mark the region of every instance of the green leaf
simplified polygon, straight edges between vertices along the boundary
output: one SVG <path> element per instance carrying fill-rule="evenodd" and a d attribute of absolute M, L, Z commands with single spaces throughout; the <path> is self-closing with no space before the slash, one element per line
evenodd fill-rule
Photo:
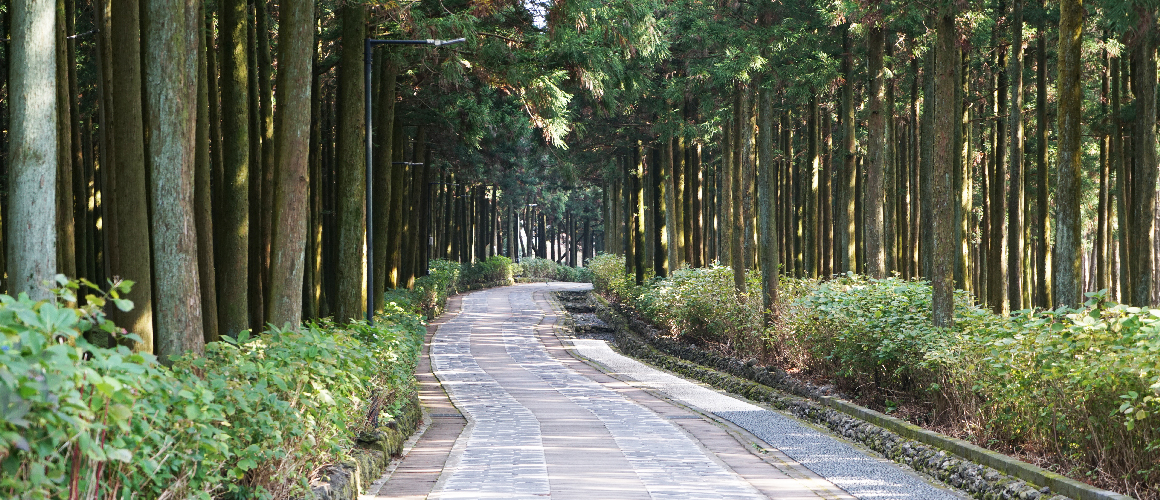
<path fill-rule="evenodd" d="M 109 408 L 109 413 L 113 416 L 115 420 L 120 421 L 126 421 L 132 416 L 132 412 L 126 405 L 117 404 L 113 405 Z"/>
<path fill-rule="evenodd" d="M 115 305 L 119 310 L 123 312 L 127 312 L 133 309 L 134 304 L 131 300 L 127 299 L 114 298 L 113 301 Z"/>
<path fill-rule="evenodd" d="M 108 459 L 113 460 L 119 461 L 125 463 L 129 463 L 132 459 L 132 455 L 129 450 L 125 449 L 112 448 L 106 450 L 106 455 Z"/>

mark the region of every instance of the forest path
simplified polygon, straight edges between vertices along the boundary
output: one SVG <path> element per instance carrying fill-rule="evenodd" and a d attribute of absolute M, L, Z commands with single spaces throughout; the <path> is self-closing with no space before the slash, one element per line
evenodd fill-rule
<path fill-rule="evenodd" d="M 432 324 L 418 371 L 427 424 L 421 435 L 392 472 L 374 484 L 363 498 L 513 499 L 532 498 L 579 499 L 840 499 L 861 498 L 952 499 L 960 497 L 787 417 L 652 368 L 613 352 L 603 341 L 560 339 L 556 334 L 557 312 L 547 297 L 552 290 L 582 290 L 591 285 L 552 283 L 519 285 L 486 290 L 451 298 L 447 313 Z M 579 360 L 573 353 L 590 360 L 609 374 Z"/>

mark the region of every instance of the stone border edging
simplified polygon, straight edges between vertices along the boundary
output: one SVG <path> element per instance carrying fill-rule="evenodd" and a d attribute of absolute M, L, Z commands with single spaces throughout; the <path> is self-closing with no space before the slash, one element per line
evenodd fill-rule
<path fill-rule="evenodd" d="M 933 476 L 980 499 L 1001 498 L 1037 499 L 1049 491 L 1057 493 L 1051 500 L 1061 500 L 1068 497 L 1077 500 L 1132 500 L 1132 497 L 1097 488 L 1004 455 L 914 425 L 843 400 L 821 394 L 778 370 L 758 367 L 752 362 L 745 363 L 662 339 L 643 339 L 632 330 L 640 320 L 631 321 L 604 298 L 593 292 L 598 316 L 616 329 L 619 347 L 623 352 L 673 371 L 754 400 L 769 403 L 796 416 L 825 426 L 841 435 L 860 442 L 891 459 Z M 1029 487 L 1028 482 L 1045 488 L 1039 490 Z M 958 456 L 960 460 L 948 457 L 948 453 Z"/>
<path fill-rule="evenodd" d="M 1008 475 L 1039 485 L 1046 486 L 1057 492 L 1077 500 L 1133 500 L 1129 496 L 1094 487 L 1003 454 L 983 448 L 963 440 L 947 436 L 931 431 L 897 418 L 830 396 L 822 396 L 820 400 L 823 404 L 860 419 L 865 420 L 910 439 L 932 445 L 974 462 L 988 466 Z"/>
<path fill-rule="evenodd" d="M 389 467 L 392 457 L 398 455 L 402 450 L 404 442 L 412 435 L 422 420 L 422 412 L 417 393 L 408 398 L 400 415 L 372 435 L 369 440 L 355 439 L 355 447 L 350 453 L 353 459 L 325 465 L 314 474 L 311 483 L 311 497 L 320 500 L 356 500 L 362 490 L 368 487 Z"/>

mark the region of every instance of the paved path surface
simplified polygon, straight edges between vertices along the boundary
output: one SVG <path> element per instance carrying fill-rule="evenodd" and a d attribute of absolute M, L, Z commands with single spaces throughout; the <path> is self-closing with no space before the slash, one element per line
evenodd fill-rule
<path fill-rule="evenodd" d="M 566 341 L 567 349 L 554 333 L 556 313 L 545 297 L 550 289 L 583 289 L 584 284 L 523 285 L 487 290 L 451 299 L 449 313 L 433 324 L 419 373 L 426 428 L 393 472 L 369 488 L 369 498 L 424 499 L 754 499 L 765 498 L 792 499 L 951 499 L 960 497 L 785 416 L 661 372 L 613 352 L 603 341 L 587 340 Z M 600 371 L 570 355 L 567 348 L 605 369 Z"/>

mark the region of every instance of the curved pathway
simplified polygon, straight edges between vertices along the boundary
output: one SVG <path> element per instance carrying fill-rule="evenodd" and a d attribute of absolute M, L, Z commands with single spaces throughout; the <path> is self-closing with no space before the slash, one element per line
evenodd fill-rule
<path fill-rule="evenodd" d="M 582 289 L 588 285 L 554 283 L 522 285 L 479 291 L 461 298 L 460 313 L 443 318 L 429 338 L 428 355 L 418 370 L 429 426 L 394 470 L 369 488 L 370 498 L 507 499 L 541 498 L 610 499 L 839 499 L 859 498 L 952 499 L 960 497 L 793 419 L 659 371 L 613 352 L 603 341 L 575 340 L 563 345 L 553 332 L 556 314 L 544 296 L 552 289 Z M 571 356 L 569 349 L 605 369 L 601 372 Z M 439 381 L 424 377 L 427 366 Z"/>

